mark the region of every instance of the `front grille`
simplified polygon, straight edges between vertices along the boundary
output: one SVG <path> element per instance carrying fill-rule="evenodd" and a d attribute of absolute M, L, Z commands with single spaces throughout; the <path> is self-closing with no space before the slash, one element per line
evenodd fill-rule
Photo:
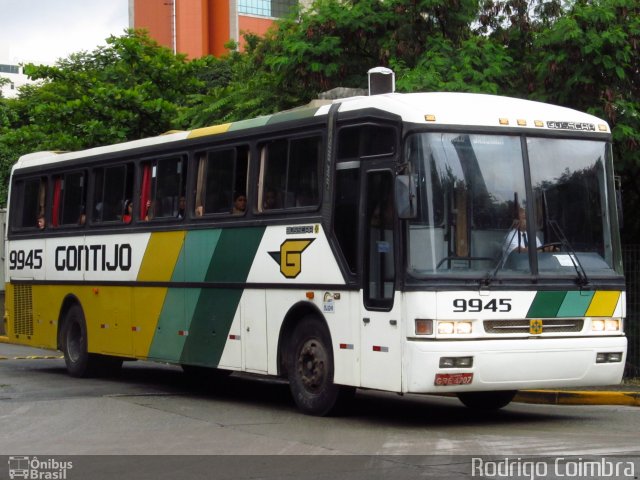
<path fill-rule="evenodd" d="M 33 317 L 32 294 L 32 289 L 31 285 L 14 285 L 14 334 L 19 335 L 33 335 Z"/>
<path fill-rule="evenodd" d="M 486 333 L 497 334 L 530 334 L 530 320 L 488 320 L 483 322 Z M 573 333 L 582 331 L 584 319 L 577 319 L 543 319 L 542 333 Z"/>

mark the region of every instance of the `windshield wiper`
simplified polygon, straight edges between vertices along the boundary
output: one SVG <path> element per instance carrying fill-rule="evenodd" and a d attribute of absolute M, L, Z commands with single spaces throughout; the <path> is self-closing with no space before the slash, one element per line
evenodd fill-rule
<path fill-rule="evenodd" d="M 482 279 L 480 281 L 480 287 L 489 287 L 494 280 L 497 276 L 498 271 L 501 269 L 505 262 L 507 257 L 511 252 L 508 248 L 503 248 L 502 254 L 495 268 L 490 272 Z M 513 240 L 515 236 L 519 231 L 520 224 L 518 220 L 511 237 L 508 238 L 508 241 L 505 241 L 505 245 L 510 245 Z"/>
<path fill-rule="evenodd" d="M 581 286 L 586 286 L 589 282 L 588 276 L 579 259 L 576 252 L 570 244 L 558 223 L 554 220 L 549 220 L 548 224 L 549 224 L 557 237 L 569 253 L 569 257 L 577 273 L 577 284 Z"/>

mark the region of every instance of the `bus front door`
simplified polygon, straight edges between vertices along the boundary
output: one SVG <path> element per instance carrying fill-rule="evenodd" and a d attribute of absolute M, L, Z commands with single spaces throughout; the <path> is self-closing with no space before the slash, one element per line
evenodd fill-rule
<path fill-rule="evenodd" d="M 365 171 L 365 207 L 364 246 L 361 250 L 362 254 L 363 286 L 361 293 L 361 387 L 401 391 L 401 349 L 400 302 L 394 302 L 395 292 L 395 226 L 393 200 L 393 176 L 389 170 Z"/>

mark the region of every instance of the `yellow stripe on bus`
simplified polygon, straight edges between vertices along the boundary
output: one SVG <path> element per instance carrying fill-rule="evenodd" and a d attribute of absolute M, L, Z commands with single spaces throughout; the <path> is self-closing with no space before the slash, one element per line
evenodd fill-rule
<path fill-rule="evenodd" d="M 612 316 L 618 303 L 620 296 L 620 291 L 596 291 L 587 311 L 585 315 L 587 316 L 600 317 L 605 317 Z"/>
<path fill-rule="evenodd" d="M 225 124 L 218 125 L 207 127 L 205 127 L 193 130 L 188 134 L 187 138 L 195 138 L 205 136 L 218 134 L 227 132 L 231 125 L 231 123 L 227 123 Z"/>
<path fill-rule="evenodd" d="M 159 232 L 151 234 L 138 275 L 137 281 L 162 281 L 166 282 L 170 281 L 179 255 L 183 245 L 185 235 L 186 231 L 179 231 L 175 232 Z"/>

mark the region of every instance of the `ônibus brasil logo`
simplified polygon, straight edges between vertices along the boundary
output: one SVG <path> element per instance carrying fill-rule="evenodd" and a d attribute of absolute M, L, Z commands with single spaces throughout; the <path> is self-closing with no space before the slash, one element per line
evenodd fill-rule
<path fill-rule="evenodd" d="M 67 479 L 67 471 L 73 468 L 72 461 L 59 461 L 55 459 L 49 458 L 42 460 L 37 457 L 21 456 L 9 456 L 8 465 L 10 479 L 20 478 L 38 480 L 63 480 Z"/>

